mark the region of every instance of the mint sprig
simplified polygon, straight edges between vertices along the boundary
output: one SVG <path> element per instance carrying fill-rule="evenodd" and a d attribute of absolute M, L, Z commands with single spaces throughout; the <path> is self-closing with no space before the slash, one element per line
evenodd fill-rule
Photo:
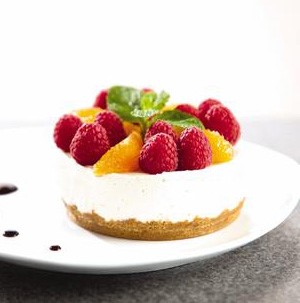
<path fill-rule="evenodd" d="M 171 95 L 163 91 L 158 94 L 154 91 L 146 92 L 131 87 L 121 86 L 113 86 L 108 91 L 108 95 L 107 99 L 108 109 L 115 112 L 124 120 L 131 122 L 140 124 L 143 134 L 144 134 L 151 124 L 158 120 L 163 120 L 175 126 L 183 128 L 191 126 L 196 126 L 202 129 L 204 128 L 202 123 L 195 117 L 177 110 L 172 110 L 161 112 L 161 111 L 168 101 Z"/>
<path fill-rule="evenodd" d="M 142 94 L 141 99 L 141 109 L 144 110 L 150 110 L 148 109 L 156 110 L 160 110 L 165 106 L 168 101 L 170 97 L 170 95 L 164 91 L 160 92 L 162 93 L 157 94 L 154 92 L 147 92 Z"/>
<path fill-rule="evenodd" d="M 173 110 L 169 110 L 162 113 L 156 115 L 151 119 L 151 123 L 153 123 L 158 120 L 162 120 L 167 122 L 174 126 L 180 127 L 181 128 L 185 128 L 193 126 L 195 126 L 201 129 L 205 129 L 203 125 L 199 119 L 191 115 L 175 109 Z"/>
<path fill-rule="evenodd" d="M 132 122 L 139 122 L 138 118 L 132 115 L 132 111 L 136 108 L 139 108 L 140 106 L 141 91 L 134 88 L 121 86 L 114 86 L 109 89 L 108 94 L 107 101 L 108 105 L 108 109 L 115 112 L 124 120 Z"/>

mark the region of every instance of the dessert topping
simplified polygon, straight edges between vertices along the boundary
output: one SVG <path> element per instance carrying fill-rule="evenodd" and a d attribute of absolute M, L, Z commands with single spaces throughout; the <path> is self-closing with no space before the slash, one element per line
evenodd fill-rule
<path fill-rule="evenodd" d="M 202 121 L 207 129 L 218 131 L 228 141 L 233 145 L 237 142 L 240 137 L 241 132 L 239 123 L 231 111 L 226 107 L 222 105 L 212 105 L 205 115 L 205 121 Z"/>
<path fill-rule="evenodd" d="M 158 133 L 165 133 L 171 136 L 176 143 L 177 141 L 177 136 L 171 125 L 165 121 L 161 120 L 158 120 L 150 126 L 145 135 L 144 141 L 145 140 L 146 142 L 149 138 Z"/>
<path fill-rule="evenodd" d="M 139 156 L 143 143 L 140 133 L 133 131 L 130 135 L 119 143 L 109 149 L 93 166 L 94 174 L 99 176 L 105 174 L 110 173 L 133 172 L 139 170 Z"/>
<path fill-rule="evenodd" d="M 153 89 L 148 88 L 144 88 L 141 90 L 145 93 L 149 92 L 153 92 Z"/>
<path fill-rule="evenodd" d="M 188 127 L 195 126 L 201 129 L 205 129 L 203 125 L 199 119 L 189 114 L 176 109 L 172 109 L 174 110 L 168 110 L 158 114 L 151 118 L 151 122 L 153 123 L 154 121 L 161 120 L 165 121 L 172 125 L 175 128 L 181 128 L 182 130 Z"/>
<path fill-rule="evenodd" d="M 110 147 L 109 140 L 105 128 L 100 125 L 101 124 L 94 123 L 90 124 L 84 124 L 79 128 L 74 137 L 70 145 L 70 152 L 72 156 L 76 161 L 78 163 L 82 165 L 93 165 Z"/>
<path fill-rule="evenodd" d="M 177 148 L 176 144 L 174 140 L 170 135 L 163 133 L 158 133 L 151 137 L 147 140 L 142 148 L 139 159 L 139 164 L 141 169 L 145 172 L 151 174 L 156 174 L 169 171 L 173 171 L 177 169 L 178 159 Z"/>
<path fill-rule="evenodd" d="M 99 107 L 103 109 L 107 109 L 107 100 L 108 90 L 106 89 L 101 91 L 100 92 L 97 96 L 96 98 L 93 106 L 95 107 Z"/>
<path fill-rule="evenodd" d="M 108 138 L 110 143 L 110 147 L 115 145 L 124 139 L 125 139 L 126 135 L 122 122 L 118 115 L 111 111 L 106 110 L 98 114 L 95 120 L 95 123 L 97 123 L 104 127 L 107 133 Z"/>
<path fill-rule="evenodd" d="M 123 127 L 127 136 L 134 131 L 139 132 L 137 133 L 141 133 L 141 129 L 139 125 L 139 124 L 132 123 L 127 121 L 123 121 Z"/>
<path fill-rule="evenodd" d="M 81 165 L 94 165 L 94 174 L 99 175 L 116 172 L 129 172 L 141 170 L 147 173 L 154 174 L 176 170 L 195 170 L 204 168 L 213 163 L 227 162 L 233 158 L 234 152 L 232 145 L 236 143 L 240 136 L 240 125 L 230 110 L 219 101 L 214 99 L 208 99 L 202 102 L 197 108 L 191 105 L 184 103 L 174 106 L 166 105 L 170 96 L 164 91 L 157 93 L 151 89 L 138 89 L 122 86 L 114 86 L 106 90 L 102 90 L 97 97 L 93 107 L 73 111 L 74 115 L 65 115 L 55 124 L 54 139 L 57 146 L 66 152 L 70 152 L 71 156 Z"/>
<path fill-rule="evenodd" d="M 78 116 L 82 122 L 87 123 L 92 123 L 94 122 L 97 115 L 102 111 L 104 110 L 99 107 L 93 107 L 89 108 L 84 108 L 76 110 L 73 111 L 74 115 Z"/>
<path fill-rule="evenodd" d="M 189 127 L 184 130 L 181 134 L 179 138 L 178 144 L 179 162 L 179 170 L 195 170 L 202 169 L 208 166 L 212 163 L 212 151 L 208 140 L 204 134 L 199 128 L 195 127 Z"/>
<path fill-rule="evenodd" d="M 195 107 L 189 104 L 181 104 L 177 105 L 176 109 L 180 110 L 181 111 L 189 114 L 199 119 L 199 110 Z"/>
<path fill-rule="evenodd" d="M 158 94 L 153 91 L 148 91 L 146 92 L 129 87 L 115 86 L 109 89 L 107 101 L 108 101 L 108 108 L 112 111 L 116 112 L 123 120 L 139 124 L 144 135 L 146 131 L 156 120 L 163 120 L 175 126 L 185 127 L 193 125 L 200 127 L 202 127 L 202 123 L 198 119 L 191 115 L 175 109 L 166 111 L 164 108 L 169 99 L 169 94 L 163 91 Z"/>
<path fill-rule="evenodd" d="M 217 163 L 226 162 L 232 160 L 232 159 L 234 155 L 234 151 L 233 147 L 230 142 L 224 139 L 225 138 L 216 131 L 212 131 L 206 128 L 203 132 L 208 139 L 212 150 L 212 162 L 213 164 Z"/>
<path fill-rule="evenodd" d="M 223 104 L 219 101 L 218 100 L 209 98 L 199 104 L 198 109 L 198 117 L 204 124 L 205 120 L 205 115 L 210 108 L 214 105 L 221 105 Z"/>
<path fill-rule="evenodd" d="M 61 149 L 66 152 L 70 152 L 70 144 L 75 134 L 79 128 L 82 124 L 80 118 L 70 114 L 66 114 L 59 119 L 55 126 L 54 131 L 54 140 L 57 146 Z"/>

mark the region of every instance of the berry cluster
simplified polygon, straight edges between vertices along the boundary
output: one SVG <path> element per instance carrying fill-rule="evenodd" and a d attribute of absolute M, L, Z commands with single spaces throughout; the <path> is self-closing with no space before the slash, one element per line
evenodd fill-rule
<path fill-rule="evenodd" d="M 62 116 L 55 125 L 54 134 L 54 140 L 57 146 L 66 152 L 70 152 L 71 156 L 76 160 L 76 162 L 82 165 L 92 165 L 98 161 L 109 149 L 124 139 L 125 139 L 126 135 L 122 122 L 118 115 L 111 111 L 102 111 L 96 115 L 93 123 L 82 123 L 80 118 L 71 114 Z"/>
<path fill-rule="evenodd" d="M 189 127 L 185 129 L 177 136 L 171 125 L 163 121 L 157 121 L 147 131 L 145 137 L 145 144 L 142 148 L 139 161 L 141 169 L 145 172 L 152 174 L 161 173 L 165 171 L 184 170 L 195 170 L 202 169 L 214 163 L 224 162 L 233 158 L 233 149 L 231 145 L 234 145 L 240 137 L 240 126 L 233 113 L 218 100 L 211 99 L 207 99 L 200 104 L 197 108 L 189 104 L 180 104 L 175 108 L 198 118 L 208 130 L 203 131 L 196 127 Z M 215 132 L 208 132 L 212 130 Z"/>
<path fill-rule="evenodd" d="M 190 127 L 185 129 L 177 139 L 174 131 L 170 131 L 171 125 L 163 121 L 156 121 L 146 134 L 145 138 L 148 138 L 142 148 L 139 159 L 140 167 L 145 173 L 155 174 L 167 171 L 182 170 L 195 170 L 204 168 L 208 166 L 212 163 L 212 151 L 208 140 L 202 131 L 196 127 Z"/>
<path fill-rule="evenodd" d="M 214 99 L 208 99 L 204 101 L 196 108 L 191 105 L 187 104 L 182 104 L 177 106 L 177 109 L 190 114 L 196 117 L 204 124 L 205 128 L 212 130 L 218 131 L 227 141 L 234 145 L 239 139 L 241 134 L 240 130 L 240 126 L 238 122 L 232 112 L 219 101 Z"/>
<path fill-rule="evenodd" d="M 176 111 L 183 112 L 186 116 L 195 118 L 201 126 L 200 120 L 206 129 L 193 125 L 179 128 L 173 125 L 171 121 L 157 120 L 151 124 L 149 119 L 149 126 L 144 134 L 138 125 L 124 119 L 114 112 L 108 109 L 108 90 L 102 90 L 97 97 L 92 108 L 83 109 L 61 117 L 54 127 L 54 141 L 59 148 L 68 153 L 81 165 L 93 165 L 95 174 L 99 175 L 114 172 L 127 172 L 141 170 L 146 173 L 156 174 L 178 170 L 197 170 L 202 169 L 212 164 L 231 160 L 233 156 L 233 146 L 241 136 L 240 126 L 233 113 L 218 100 L 210 99 L 205 100 L 197 107 L 187 104 L 180 104 L 176 106 Z M 154 92 L 149 89 L 142 89 L 142 93 Z"/>

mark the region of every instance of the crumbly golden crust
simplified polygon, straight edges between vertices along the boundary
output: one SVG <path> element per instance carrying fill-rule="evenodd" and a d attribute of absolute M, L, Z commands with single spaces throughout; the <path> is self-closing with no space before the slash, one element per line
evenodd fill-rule
<path fill-rule="evenodd" d="M 91 231 L 110 236 L 121 238 L 140 240 L 172 240 L 190 238 L 199 236 L 211 233 L 223 228 L 233 222 L 238 216 L 244 203 L 243 199 L 233 210 L 224 210 L 219 216 L 212 218 L 201 218 L 197 217 L 192 221 L 183 221 L 174 223 L 170 221 L 156 221 L 142 222 L 135 219 L 119 220 L 107 220 L 95 213 L 83 213 L 78 210 L 76 206 L 65 203 L 69 215 L 73 221 L 82 227 Z"/>

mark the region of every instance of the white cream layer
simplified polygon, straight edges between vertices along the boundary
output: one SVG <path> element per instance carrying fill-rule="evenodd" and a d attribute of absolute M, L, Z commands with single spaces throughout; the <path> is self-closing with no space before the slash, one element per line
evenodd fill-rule
<path fill-rule="evenodd" d="M 116 220 L 135 219 L 143 222 L 155 220 L 167 220 L 173 222 L 192 220 L 197 216 L 202 218 L 218 216 L 224 209 L 234 209 L 244 197 L 243 188 L 240 184 L 240 171 L 238 154 L 231 162 L 211 166 L 202 170 L 169 172 L 153 175 L 138 172 L 134 173 L 110 174 L 98 177 L 94 175 L 91 167 L 84 167 L 77 164 L 69 155 L 60 153 L 59 180 L 63 200 L 68 204 L 77 206 L 80 212 L 94 212 L 107 220 Z"/>

